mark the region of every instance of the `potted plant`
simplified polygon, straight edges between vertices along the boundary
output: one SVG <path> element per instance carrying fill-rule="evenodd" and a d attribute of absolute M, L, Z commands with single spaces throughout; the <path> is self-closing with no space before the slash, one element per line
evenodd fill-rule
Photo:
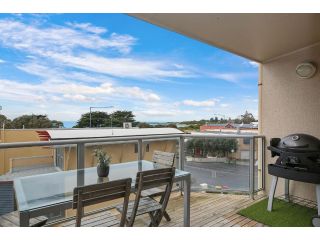
<path fill-rule="evenodd" d="M 101 149 L 103 148 L 97 148 L 95 149 L 93 154 L 94 156 L 97 160 L 97 173 L 99 177 L 107 177 L 109 174 L 110 164 L 111 160 L 111 156 L 109 156 L 106 152 Z"/>

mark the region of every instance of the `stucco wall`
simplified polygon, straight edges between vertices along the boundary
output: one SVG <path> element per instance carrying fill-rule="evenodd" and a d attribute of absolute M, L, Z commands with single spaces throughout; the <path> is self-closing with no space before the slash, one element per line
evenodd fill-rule
<path fill-rule="evenodd" d="M 320 76 L 319 71 L 312 79 L 302 79 L 298 78 L 295 72 L 296 66 L 300 63 L 307 60 L 315 62 L 319 68 L 320 62 L 320 43 L 319 45 L 301 50 L 268 63 L 260 65 L 260 85 L 259 89 L 260 97 L 260 114 L 259 118 L 260 124 L 260 133 L 266 136 L 267 146 L 271 137 L 282 137 L 292 133 L 305 133 L 313 135 L 320 138 Z M 314 200 L 315 198 L 315 186 L 311 184 L 300 183 L 291 181 L 290 193 L 295 195 Z M 276 159 L 271 159 L 271 153 L 266 149 L 266 168 L 268 163 L 273 163 Z M 278 184 L 277 194 L 283 194 L 284 188 L 282 179 Z M 266 170 L 266 189 L 269 190 L 271 179 Z"/>
<path fill-rule="evenodd" d="M 4 149 L 0 149 L 0 175 L 7 173 L 10 169 L 10 159 L 14 158 L 31 157 L 47 156 L 49 157 L 37 158 L 33 158 L 24 160 L 22 159 L 14 161 L 14 166 L 24 167 L 33 165 L 46 164 L 53 164 L 53 149 L 45 147 L 31 147 L 27 148 L 20 148 Z M 15 130 L 0 130 L 0 143 L 22 142 L 35 141 L 39 141 L 39 137 L 35 130 L 19 129 Z"/>
<path fill-rule="evenodd" d="M 104 151 L 106 151 L 112 158 L 111 164 L 133 161 L 137 160 L 137 153 L 135 153 L 135 143 L 122 143 L 120 144 L 111 144 L 101 145 Z M 171 140 L 163 140 L 161 141 L 157 141 L 149 142 L 149 152 L 146 151 L 146 143 L 143 144 L 143 159 L 147 160 L 151 160 L 154 151 L 157 150 L 169 152 L 176 152 L 176 147 L 177 141 Z M 77 156 L 75 147 L 64 147 L 64 170 L 69 170 L 76 169 L 76 162 Z M 85 154 L 85 166 L 88 167 L 96 166 L 97 162 L 93 155 L 94 146 L 86 147 Z"/>

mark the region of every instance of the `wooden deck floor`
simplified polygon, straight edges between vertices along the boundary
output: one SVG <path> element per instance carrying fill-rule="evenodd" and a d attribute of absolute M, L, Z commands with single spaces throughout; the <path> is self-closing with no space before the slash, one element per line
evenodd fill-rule
<path fill-rule="evenodd" d="M 257 201 L 252 200 L 246 195 L 223 194 L 211 193 L 199 193 L 193 192 L 191 195 L 191 217 L 190 221 L 192 227 L 214 227 L 218 226 L 222 227 L 251 226 L 264 226 L 256 221 L 253 221 L 237 214 L 238 210 L 250 205 Z M 167 210 L 172 220 L 168 223 L 164 218 L 159 226 L 170 227 L 178 227 L 183 226 L 183 197 L 179 193 L 175 193 L 171 198 Z M 146 226 L 149 222 L 148 216 L 137 219 L 135 226 Z"/>
<path fill-rule="evenodd" d="M 257 196 L 256 200 L 252 200 L 246 195 L 223 194 L 215 193 L 201 193 L 191 192 L 191 227 L 253 227 L 264 226 L 257 222 L 239 215 L 237 214 L 238 210 L 246 207 L 261 199 L 264 195 Z M 167 209 L 168 212 L 172 220 L 168 223 L 164 218 L 159 226 L 166 227 L 179 227 L 183 226 L 183 197 L 178 193 L 172 193 Z M 134 225 L 135 227 L 148 226 L 149 222 L 149 217 L 147 215 L 137 217 Z M 97 221 L 99 218 L 99 214 L 96 215 Z M 54 226 L 59 226 L 59 224 Z"/>

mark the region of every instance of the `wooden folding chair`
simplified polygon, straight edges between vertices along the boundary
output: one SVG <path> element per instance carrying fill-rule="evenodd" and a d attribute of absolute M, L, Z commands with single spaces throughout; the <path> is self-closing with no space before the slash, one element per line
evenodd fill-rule
<path fill-rule="evenodd" d="M 174 163 L 175 153 L 159 151 L 154 151 L 152 159 L 152 162 L 156 165 L 160 167 L 173 167 Z"/>
<path fill-rule="evenodd" d="M 109 227 L 118 225 L 122 227 L 125 226 L 127 212 L 130 193 L 131 191 L 131 178 L 90 185 L 81 187 L 77 187 L 74 189 L 73 202 L 72 208 L 76 210 L 76 220 L 66 222 L 61 226 L 69 226 L 75 224 L 76 227 L 85 226 L 105 226 Z M 121 204 L 122 213 L 120 222 L 118 219 L 110 210 L 106 210 L 99 217 L 99 221 L 95 221 L 94 218 L 88 218 L 90 214 L 84 215 L 84 207 L 85 207 L 113 200 L 123 198 L 123 204 Z M 82 218 L 86 218 L 82 223 Z M 95 214 L 98 211 L 94 211 Z"/>
<path fill-rule="evenodd" d="M 169 200 L 172 188 L 174 176 L 175 176 L 175 168 L 162 168 L 158 169 L 138 172 L 136 179 L 136 197 L 134 201 L 130 201 L 128 205 L 128 209 L 127 226 L 133 226 L 136 216 L 144 214 L 149 214 L 151 221 L 149 226 L 157 226 L 160 224 Z M 165 186 L 165 191 L 163 191 L 159 202 L 152 198 L 148 197 L 142 197 L 141 194 L 143 190 L 145 190 L 161 186 Z M 117 206 L 117 210 L 121 212 L 121 208 Z"/>
<path fill-rule="evenodd" d="M 174 163 L 175 154 L 170 152 L 156 151 L 154 151 L 152 160 L 156 167 L 173 167 Z M 149 197 L 154 198 L 162 195 L 164 191 L 164 189 L 158 188 L 151 188 L 153 189 L 149 189 L 142 192 L 142 197 Z M 171 219 L 166 210 L 164 213 L 164 217 L 167 221 L 171 221 Z"/>

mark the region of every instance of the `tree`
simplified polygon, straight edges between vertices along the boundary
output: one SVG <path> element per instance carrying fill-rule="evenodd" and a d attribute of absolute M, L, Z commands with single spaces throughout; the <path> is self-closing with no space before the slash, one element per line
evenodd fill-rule
<path fill-rule="evenodd" d="M 192 139 L 186 142 L 187 153 L 192 156 L 195 156 L 196 153 L 200 155 L 200 157 L 205 157 L 209 154 L 213 156 L 224 157 L 226 157 L 229 153 L 237 151 L 238 147 L 238 143 L 236 139 L 234 139 L 212 138 L 214 139 Z"/>
<path fill-rule="evenodd" d="M 168 124 L 166 127 L 171 128 L 177 128 L 177 125 L 173 123 Z"/>
<path fill-rule="evenodd" d="M 141 122 L 137 124 L 137 127 L 142 128 L 152 128 L 153 126 L 149 124 L 144 122 Z"/>
<path fill-rule="evenodd" d="M 93 111 L 95 112 L 91 112 L 91 127 L 121 127 L 123 126 L 123 122 L 131 122 L 135 122 L 134 116 L 135 117 L 131 111 L 116 111 L 110 114 L 109 114 L 105 112 L 97 111 Z M 74 128 L 83 128 L 90 127 L 90 112 L 81 115 L 81 118 L 77 121 L 77 125 L 74 126 Z"/>
<path fill-rule="evenodd" d="M 255 122 L 256 120 L 253 115 L 253 114 L 248 112 L 247 110 L 242 116 L 241 114 L 241 122 L 247 124 L 252 123 L 250 122 Z"/>
<path fill-rule="evenodd" d="M 112 126 L 115 127 L 122 127 L 124 122 L 133 122 L 135 121 L 135 117 L 132 112 L 133 111 L 116 111 L 111 114 L 112 120 Z"/>
<path fill-rule="evenodd" d="M 0 114 L 0 127 L 1 129 L 4 125 L 4 128 L 8 129 L 12 128 L 12 121 L 4 115 Z"/>
<path fill-rule="evenodd" d="M 64 126 L 63 122 L 56 120 L 52 120 L 51 123 L 51 127 L 54 128 L 60 128 L 64 127 Z"/>
<path fill-rule="evenodd" d="M 108 125 L 110 125 L 110 115 L 105 112 L 97 111 L 93 111 L 95 112 L 91 112 L 91 127 L 104 127 Z M 83 128 L 90 127 L 90 112 L 89 112 L 82 114 L 80 119 L 77 121 L 77 125 L 74 126 L 74 128 Z"/>
<path fill-rule="evenodd" d="M 12 120 L 12 127 L 16 129 L 27 128 L 50 128 L 52 127 L 51 120 L 46 116 L 48 115 L 36 115 L 34 114 L 30 115 L 23 115 Z"/>

